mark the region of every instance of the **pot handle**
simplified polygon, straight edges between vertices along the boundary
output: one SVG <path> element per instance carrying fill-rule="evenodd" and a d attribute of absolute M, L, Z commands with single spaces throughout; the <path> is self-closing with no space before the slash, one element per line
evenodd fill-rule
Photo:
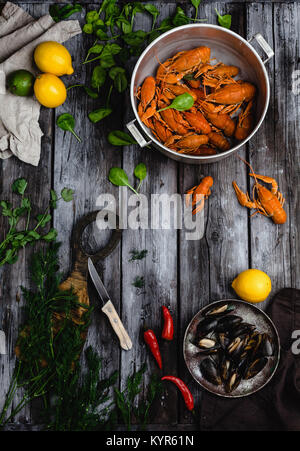
<path fill-rule="evenodd" d="M 262 62 L 265 64 L 274 56 L 274 52 L 270 45 L 268 43 L 263 37 L 260 33 L 258 33 L 256 34 L 247 41 L 250 43 L 255 39 L 267 55 L 267 58 Z"/>
<path fill-rule="evenodd" d="M 135 119 L 130 122 L 126 124 L 127 129 L 129 130 L 131 134 L 135 139 L 136 140 L 140 147 L 145 147 L 153 143 L 151 142 L 153 141 L 146 141 L 138 129 L 135 124 L 136 120 L 137 119 Z"/>

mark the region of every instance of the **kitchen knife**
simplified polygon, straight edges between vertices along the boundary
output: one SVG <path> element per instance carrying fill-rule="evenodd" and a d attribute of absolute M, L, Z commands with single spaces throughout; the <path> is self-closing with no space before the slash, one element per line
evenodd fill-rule
<path fill-rule="evenodd" d="M 104 305 L 102 308 L 102 310 L 107 316 L 112 326 L 120 341 L 121 347 L 125 350 L 129 350 L 132 348 L 132 344 L 131 340 L 122 323 L 112 303 L 104 285 L 100 278 L 98 273 L 91 259 L 89 257 L 88 262 L 88 267 L 89 273 L 97 291 Z"/>

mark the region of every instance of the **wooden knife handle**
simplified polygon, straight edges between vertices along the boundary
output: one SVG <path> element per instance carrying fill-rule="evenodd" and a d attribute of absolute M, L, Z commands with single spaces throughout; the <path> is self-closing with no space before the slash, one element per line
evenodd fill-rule
<path fill-rule="evenodd" d="M 122 323 L 116 310 L 111 301 L 109 301 L 103 306 L 102 310 L 107 316 L 112 326 L 120 341 L 120 343 L 121 347 L 125 350 L 129 350 L 132 348 L 132 344 L 131 340 Z"/>

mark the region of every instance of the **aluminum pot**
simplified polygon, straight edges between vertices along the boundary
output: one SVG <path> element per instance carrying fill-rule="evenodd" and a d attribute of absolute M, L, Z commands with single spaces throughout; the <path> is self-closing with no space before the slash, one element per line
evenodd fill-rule
<path fill-rule="evenodd" d="M 264 64 L 275 54 L 261 34 L 257 34 L 247 41 L 237 34 L 220 26 L 203 24 L 192 24 L 182 26 L 165 33 L 150 44 L 142 54 L 136 64 L 132 75 L 130 93 L 131 103 L 136 119 L 128 123 L 127 127 L 138 143 L 142 148 L 150 144 L 167 156 L 178 161 L 191 164 L 212 163 L 230 156 L 243 146 L 258 130 L 264 119 L 269 104 L 270 88 L 268 75 Z M 243 141 L 239 143 L 229 150 L 216 155 L 206 156 L 196 156 L 185 154 L 180 154 L 166 147 L 155 138 L 151 131 L 143 124 L 138 115 L 136 92 L 146 77 L 151 75 L 155 76 L 159 62 L 164 61 L 179 51 L 192 49 L 202 45 L 211 47 L 211 57 L 226 64 L 238 66 L 240 70 L 239 78 L 253 83 L 258 89 L 255 114 L 256 122 L 252 133 Z M 267 58 L 264 62 L 250 43 L 254 38 L 267 54 Z"/>

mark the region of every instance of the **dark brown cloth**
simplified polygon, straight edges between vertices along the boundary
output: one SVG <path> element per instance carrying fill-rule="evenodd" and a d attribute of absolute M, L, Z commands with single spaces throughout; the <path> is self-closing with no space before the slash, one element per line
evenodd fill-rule
<path fill-rule="evenodd" d="M 257 393 L 244 398 L 234 399 L 220 398 L 207 392 L 203 393 L 203 397 L 201 409 L 200 429 L 205 431 L 300 431 L 300 354 L 293 354 L 291 347 L 293 342 L 292 333 L 296 330 L 300 330 L 300 290 L 290 289 L 283 289 L 273 298 L 267 311 L 277 328 L 281 342 L 281 351 L 280 364 L 276 373 L 268 385 Z"/>

